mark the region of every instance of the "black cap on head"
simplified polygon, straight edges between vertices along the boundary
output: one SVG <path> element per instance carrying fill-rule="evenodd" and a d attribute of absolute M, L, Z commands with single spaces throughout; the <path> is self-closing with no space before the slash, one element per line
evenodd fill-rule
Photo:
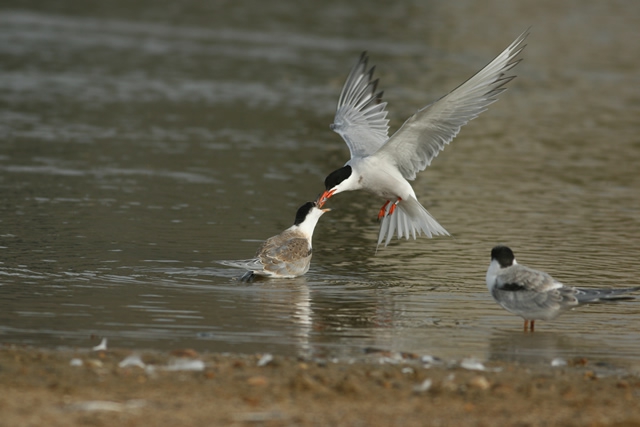
<path fill-rule="evenodd" d="M 294 225 L 298 225 L 300 224 L 304 221 L 308 214 L 316 205 L 314 202 L 307 202 L 298 209 L 294 222 Z"/>
<path fill-rule="evenodd" d="M 514 262 L 515 257 L 512 251 L 509 247 L 505 246 L 497 246 L 492 249 L 491 254 L 491 259 L 497 260 L 501 267 L 501 268 L 505 268 L 513 265 L 513 260 Z"/>
<path fill-rule="evenodd" d="M 348 165 L 334 171 L 327 176 L 325 180 L 325 186 L 326 190 L 330 190 L 338 185 L 345 180 L 351 176 L 352 170 L 351 166 Z"/>

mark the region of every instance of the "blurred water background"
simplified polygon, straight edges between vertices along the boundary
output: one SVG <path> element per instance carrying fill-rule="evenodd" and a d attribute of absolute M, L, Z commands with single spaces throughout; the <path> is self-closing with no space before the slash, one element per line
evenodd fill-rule
<path fill-rule="evenodd" d="M 0 13 L 0 342 L 50 347 L 89 346 L 108 336 L 110 346 L 165 349 L 189 347 L 202 351 L 257 352 L 320 357 L 356 357 L 368 346 L 433 355 L 548 363 L 554 357 L 577 357 L 637 363 L 640 352 L 640 301 L 582 308 L 551 322 L 539 322 L 535 335 L 523 335 L 521 319 L 502 310 L 491 298 L 483 281 L 491 248 L 500 242 L 513 248 L 520 263 L 546 270 L 566 284 L 589 287 L 640 286 L 640 40 L 637 36 L 640 3 L 628 1 L 435 2 L 431 1 L 236 1 L 46 2 L 5 0 Z M 304 278 L 245 284 L 236 281 L 241 272 L 217 265 L 214 260 L 250 258 L 262 240 L 290 226 L 298 206 L 322 192 L 324 176 L 347 161 L 348 151 L 340 137 L 329 130 L 341 85 L 363 49 L 368 51 L 389 105 L 392 133 L 411 113 L 448 92 L 480 69 L 529 26 L 532 31 L 515 79 L 498 102 L 469 125 L 413 184 L 419 198 L 453 237 L 395 242 L 376 253 L 377 212 L 383 201 L 356 192 L 336 196 L 315 231 L 313 267 Z"/>

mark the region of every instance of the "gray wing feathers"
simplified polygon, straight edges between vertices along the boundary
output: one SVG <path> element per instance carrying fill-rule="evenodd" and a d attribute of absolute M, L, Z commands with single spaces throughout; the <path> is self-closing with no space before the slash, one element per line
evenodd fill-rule
<path fill-rule="evenodd" d="M 640 290 L 640 287 L 635 287 L 631 288 L 607 289 L 596 289 L 574 288 L 576 292 L 576 298 L 580 304 L 622 300 L 626 300 L 635 299 L 635 297 L 626 294 L 630 292 L 634 292 Z"/>
<path fill-rule="evenodd" d="M 635 299 L 633 296 L 625 295 L 626 293 L 640 290 L 640 287 L 619 289 L 581 289 L 573 287 L 563 287 L 541 292 L 529 289 L 517 291 L 510 291 L 496 286 L 492 291 L 492 295 L 505 309 L 526 319 L 534 319 L 549 320 L 556 317 L 565 310 L 585 304 Z"/>
<path fill-rule="evenodd" d="M 306 239 L 302 238 L 291 238 L 282 242 L 282 234 L 266 240 L 258 249 L 255 258 L 247 260 L 227 261 L 217 261 L 223 265 L 249 270 L 242 278 L 243 281 L 251 280 L 252 275 L 267 276 L 276 276 L 291 277 L 305 274 L 309 268 L 309 263 L 312 252 Z"/>
<path fill-rule="evenodd" d="M 382 102 L 382 92 L 376 93 L 378 80 L 372 80 L 375 66 L 367 70 L 368 58 L 365 51 L 361 56 L 359 61 L 352 69 L 346 81 L 339 98 L 336 114 L 331 129 L 340 135 L 345 141 L 351 153 L 351 158 L 368 156 L 378 150 L 388 140 L 388 124 L 386 106 L 386 102 Z"/>
<path fill-rule="evenodd" d="M 258 257 L 253 259 L 244 260 L 224 261 L 216 261 L 220 264 L 232 267 L 244 269 L 254 271 L 258 271 L 262 270 L 264 266 Z"/>
<path fill-rule="evenodd" d="M 490 63 L 467 81 L 445 96 L 420 110 L 406 121 L 403 125 L 376 154 L 394 159 L 403 176 L 409 180 L 413 180 L 418 172 L 424 170 L 439 153 L 459 132 L 462 126 L 486 110 L 488 106 L 497 100 L 497 96 L 505 90 L 504 85 L 516 77 L 504 75 L 520 61 L 514 60 L 524 47 L 522 43 L 529 33 L 524 32 L 513 43 Z"/>
<path fill-rule="evenodd" d="M 268 275 L 291 276 L 301 275 L 308 271 L 312 251 L 309 247 L 308 241 L 302 238 L 287 239 L 284 245 L 270 239 L 264 242 L 257 252 L 266 272 L 271 273 Z"/>
<path fill-rule="evenodd" d="M 496 279 L 496 285 L 492 290 L 492 295 L 505 309 L 526 319 L 538 319 L 547 320 L 552 319 L 559 315 L 562 310 L 578 306 L 578 301 L 575 295 L 575 289 L 563 286 L 547 273 L 516 264 L 501 271 Z"/>
<path fill-rule="evenodd" d="M 549 290 L 560 288 L 562 285 L 547 273 L 518 264 L 501 270 L 497 278 L 496 288 L 503 290 L 507 290 L 515 284 L 520 285 L 524 291 L 541 292 L 545 292 Z"/>
<path fill-rule="evenodd" d="M 504 308 L 526 319 L 538 319 L 547 320 L 552 319 L 559 315 L 562 311 L 576 307 L 581 304 L 633 299 L 633 297 L 624 294 L 640 290 L 640 287 L 616 289 L 588 289 L 563 286 L 547 273 L 529 268 L 521 265 L 515 265 L 502 270 L 496 279 L 496 285 L 492 290 L 492 295 Z"/>
<path fill-rule="evenodd" d="M 281 245 L 268 245 L 266 241 L 259 256 L 265 265 L 278 263 L 294 261 L 298 259 L 305 258 L 312 253 L 307 240 L 303 238 L 294 238 Z"/>
<path fill-rule="evenodd" d="M 492 295 L 500 305 L 509 311 L 526 319 L 534 319 L 549 320 L 555 318 L 565 309 L 575 307 L 579 304 L 571 288 L 560 288 L 554 289 L 544 292 L 538 292 L 531 290 L 510 291 L 495 287 L 492 291 Z"/>

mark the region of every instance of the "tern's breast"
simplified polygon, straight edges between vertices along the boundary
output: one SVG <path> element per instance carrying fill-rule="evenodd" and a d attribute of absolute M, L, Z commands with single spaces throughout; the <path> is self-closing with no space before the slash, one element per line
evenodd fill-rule
<path fill-rule="evenodd" d="M 405 199 L 411 197 L 415 197 L 415 193 L 409 183 L 404 178 L 396 167 L 383 159 L 379 159 L 375 157 L 367 157 L 358 163 L 357 167 L 359 171 L 362 188 L 371 193 L 388 200 L 395 200 L 399 197 Z"/>

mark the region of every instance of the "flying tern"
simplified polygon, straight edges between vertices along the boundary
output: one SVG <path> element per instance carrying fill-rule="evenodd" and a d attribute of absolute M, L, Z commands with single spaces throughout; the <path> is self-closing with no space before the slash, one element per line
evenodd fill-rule
<path fill-rule="evenodd" d="M 312 253 L 312 237 L 314 229 L 320 217 L 331 209 L 320 209 L 315 202 L 307 202 L 298 209 L 293 226 L 285 230 L 281 233 L 268 239 L 259 247 L 254 258 L 246 260 L 228 261 L 217 261 L 224 265 L 248 270 L 240 279 L 245 282 L 251 281 L 257 276 L 262 276 L 276 278 L 291 278 L 303 275 L 309 270 Z"/>
<path fill-rule="evenodd" d="M 320 208 L 331 197 L 344 191 L 363 190 L 387 200 L 379 212 L 378 219 L 382 220 L 378 238 L 378 246 L 384 239 L 387 246 L 397 229 L 398 238 L 425 234 L 429 237 L 449 234 L 429 213 L 419 202 L 409 180 L 415 179 L 417 173 L 425 169 L 439 153 L 460 131 L 461 127 L 487 109 L 505 89 L 505 85 L 516 76 L 505 74 L 520 62 L 514 58 L 522 51 L 528 32 L 524 32 L 490 63 L 454 90 L 431 104 L 421 109 L 407 120 L 398 131 L 389 138 L 386 102 L 382 101 L 383 91 L 378 92 L 378 79 L 373 79 L 374 67 L 369 68 L 367 55 L 365 51 L 348 76 L 339 98 L 334 122 L 330 127 L 344 139 L 350 151 L 350 160 L 342 167 L 329 174 L 325 180 L 326 191 L 318 198 Z"/>
<path fill-rule="evenodd" d="M 534 331 L 534 324 L 536 320 L 552 320 L 563 312 L 584 304 L 634 299 L 632 296 L 624 295 L 629 292 L 638 291 L 640 287 L 613 289 L 589 289 L 566 286 L 556 280 L 547 273 L 529 268 L 517 263 L 512 250 L 505 246 L 495 246 L 491 252 L 491 261 L 486 276 L 486 284 L 492 296 L 502 307 L 524 319 L 524 331 Z"/>

